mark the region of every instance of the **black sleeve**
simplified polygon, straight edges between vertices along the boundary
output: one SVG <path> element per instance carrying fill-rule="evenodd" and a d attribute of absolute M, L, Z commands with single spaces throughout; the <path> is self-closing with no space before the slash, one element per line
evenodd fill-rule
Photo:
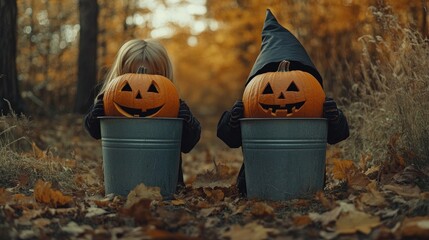
<path fill-rule="evenodd" d="M 328 131 L 327 142 L 330 144 L 335 144 L 339 142 L 344 140 L 349 137 L 349 128 L 347 120 L 345 116 L 342 111 L 338 108 L 339 114 L 338 121 L 334 122 L 329 122 L 328 120 Z"/>
<path fill-rule="evenodd" d="M 84 121 L 84 125 L 86 130 L 92 137 L 96 139 L 100 139 L 101 138 L 100 119 L 99 119 L 92 113 L 94 109 L 94 106 L 92 106 L 89 112 L 85 117 Z"/>
<path fill-rule="evenodd" d="M 201 126 L 198 120 L 193 116 L 192 115 L 193 120 L 189 123 L 185 121 L 183 121 L 182 137 L 181 148 L 181 152 L 186 153 L 190 152 L 192 149 L 198 142 L 200 138 L 201 132 Z"/>
<path fill-rule="evenodd" d="M 231 148 L 238 148 L 242 146 L 241 130 L 240 125 L 239 126 L 234 128 L 229 125 L 229 120 L 231 117 L 231 115 L 229 111 L 225 111 L 221 117 L 218 123 L 217 128 L 217 137 L 219 138 L 227 145 Z"/>

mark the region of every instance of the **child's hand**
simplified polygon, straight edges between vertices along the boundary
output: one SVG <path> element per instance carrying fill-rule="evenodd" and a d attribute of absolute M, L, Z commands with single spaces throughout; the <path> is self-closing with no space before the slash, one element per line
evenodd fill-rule
<path fill-rule="evenodd" d="M 331 98 L 326 97 L 323 107 L 323 116 L 328 119 L 329 122 L 334 122 L 338 121 L 339 117 L 339 110 L 338 110 L 336 102 Z"/>
<path fill-rule="evenodd" d="M 91 112 L 91 117 L 94 118 L 100 117 L 105 115 L 104 108 L 103 98 L 104 94 L 100 94 L 97 98 L 93 108 Z"/>
<path fill-rule="evenodd" d="M 239 119 L 244 117 L 244 106 L 242 101 L 236 101 L 232 108 L 230 112 L 232 114 L 228 123 L 231 127 L 235 128 L 239 127 Z"/>
<path fill-rule="evenodd" d="M 189 108 L 185 102 L 181 100 L 180 101 L 180 105 L 179 109 L 178 118 L 180 118 L 184 119 L 184 121 L 190 125 L 193 125 L 194 118 Z"/>

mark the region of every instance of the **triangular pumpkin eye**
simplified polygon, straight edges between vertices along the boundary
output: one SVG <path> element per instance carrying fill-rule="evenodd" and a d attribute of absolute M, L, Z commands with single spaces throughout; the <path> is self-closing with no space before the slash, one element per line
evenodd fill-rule
<path fill-rule="evenodd" d="M 127 81 L 126 84 L 122 87 L 121 91 L 132 91 L 131 87 Z"/>
<path fill-rule="evenodd" d="M 299 90 L 294 82 L 292 82 L 289 86 L 287 90 L 288 91 L 293 91 L 298 92 Z"/>
<path fill-rule="evenodd" d="M 273 94 L 273 91 L 269 82 L 264 89 L 262 94 Z"/>
<path fill-rule="evenodd" d="M 142 97 L 140 92 L 139 90 L 136 96 L 136 99 L 142 99 Z"/>
<path fill-rule="evenodd" d="M 148 92 L 159 93 L 159 92 L 155 83 L 153 82 L 152 82 L 148 90 Z"/>

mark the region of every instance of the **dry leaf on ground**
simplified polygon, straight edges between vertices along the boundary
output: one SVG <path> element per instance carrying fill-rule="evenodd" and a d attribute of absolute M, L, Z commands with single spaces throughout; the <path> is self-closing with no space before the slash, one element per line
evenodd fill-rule
<path fill-rule="evenodd" d="M 216 169 L 214 169 L 210 171 L 206 171 L 205 173 L 197 175 L 195 181 L 191 184 L 195 188 L 204 188 L 208 187 L 212 188 L 217 187 L 223 187 L 227 188 L 232 186 L 235 182 L 236 174 L 236 170 L 232 169 L 226 165 L 222 164 L 217 164 L 215 168 Z"/>
<path fill-rule="evenodd" d="M 309 213 L 309 216 L 311 220 L 322 223 L 323 226 L 326 226 L 332 222 L 335 222 L 341 213 L 341 207 L 338 207 L 322 214 L 316 213 Z"/>
<path fill-rule="evenodd" d="M 380 225 L 380 220 L 378 216 L 372 216 L 366 213 L 358 211 L 349 211 L 351 212 L 341 214 L 339 218 L 336 223 L 336 232 L 340 234 L 353 234 L 359 232 L 361 232 L 365 234 L 369 234 L 371 232 L 372 228 L 376 227 Z"/>
<path fill-rule="evenodd" d="M 293 217 L 293 224 L 297 227 L 304 227 L 312 223 L 312 219 L 307 215 L 299 215 L 301 216 L 297 216 Z"/>
<path fill-rule="evenodd" d="M 250 205 L 251 207 L 251 213 L 253 216 L 260 217 L 274 217 L 274 211 L 273 207 L 272 207 L 267 204 L 263 202 L 257 202 L 255 203 Z"/>
<path fill-rule="evenodd" d="M 375 183 L 374 181 L 367 185 L 368 192 L 362 194 L 360 198 L 361 202 L 369 206 L 385 206 L 387 203 L 382 193 L 377 190 L 376 181 Z"/>
<path fill-rule="evenodd" d="M 334 160 L 333 164 L 334 164 L 332 171 L 333 175 L 335 179 L 344 180 L 346 180 L 351 171 L 355 171 L 357 168 L 352 160 Z"/>
<path fill-rule="evenodd" d="M 72 202 L 72 197 L 64 195 L 60 191 L 52 189 L 51 187 L 51 183 L 49 182 L 45 182 L 39 179 L 36 183 L 34 190 L 34 196 L 36 200 L 37 201 L 43 203 L 48 204 L 54 207 L 60 206 L 64 206 Z"/>
<path fill-rule="evenodd" d="M 424 216 L 426 217 L 422 217 L 406 218 L 403 222 L 403 223 L 400 229 L 401 235 L 404 237 L 413 238 L 417 238 L 422 239 L 429 236 L 429 216 Z"/>
<path fill-rule="evenodd" d="M 421 191 L 419 187 L 416 184 L 415 186 L 409 185 L 390 184 L 388 184 L 383 187 L 385 190 L 389 190 L 395 192 L 395 193 L 404 197 L 416 198 L 420 196 Z"/>
<path fill-rule="evenodd" d="M 161 201 L 163 199 L 162 198 L 159 187 L 148 187 L 141 183 L 132 190 L 130 192 L 127 197 L 127 200 L 124 206 L 126 208 L 130 208 L 130 207 L 144 199 Z"/>
<path fill-rule="evenodd" d="M 203 190 L 207 198 L 212 202 L 217 203 L 223 200 L 225 196 L 224 192 L 220 189 L 217 189 L 203 188 Z"/>
<path fill-rule="evenodd" d="M 279 231 L 278 230 L 269 228 L 265 228 L 265 227 L 255 222 L 252 222 L 245 225 L 246 226 L 235 225 L 231 226 L 231 228 L 227 231 L 222 234 L 222 237 L 227 237 L 231 239 L 232 240 L 240 240 L 244 239 L 249 240 L 256 240 L 267 239 L 269 235 L 269 233 L 275 234 Z"/>

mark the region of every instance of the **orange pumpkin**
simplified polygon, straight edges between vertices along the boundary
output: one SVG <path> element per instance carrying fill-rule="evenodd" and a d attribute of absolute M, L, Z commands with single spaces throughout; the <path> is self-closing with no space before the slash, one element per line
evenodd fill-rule
<path fill-rule="evenodd" d="M 142 67 L 140 67 L 137 73 L 129 73 L 119 76 L 113 80 L 107 87 L 103 98 L 104 104 L 105 116 L 146 117 L 177 117 L 179 109 L 179 96 L 175 86 L 166 76 L 146 74 L 146 70 Z"/>
<path fill-rule="evenodd" d="M 289 61 L 281 61 L 278 72 L 270 72 L 262 74 L 256 76 L 249 82 L 244 91 L 243 97 L 244 111 L 244 116 L 248 118 L 263 118 L 290 117 L 317 118 L 323 116 L 323 103 L 325 100 L 325 94 L 319 82 L 309 73 L 297 70 L 289 71 Z"/>

